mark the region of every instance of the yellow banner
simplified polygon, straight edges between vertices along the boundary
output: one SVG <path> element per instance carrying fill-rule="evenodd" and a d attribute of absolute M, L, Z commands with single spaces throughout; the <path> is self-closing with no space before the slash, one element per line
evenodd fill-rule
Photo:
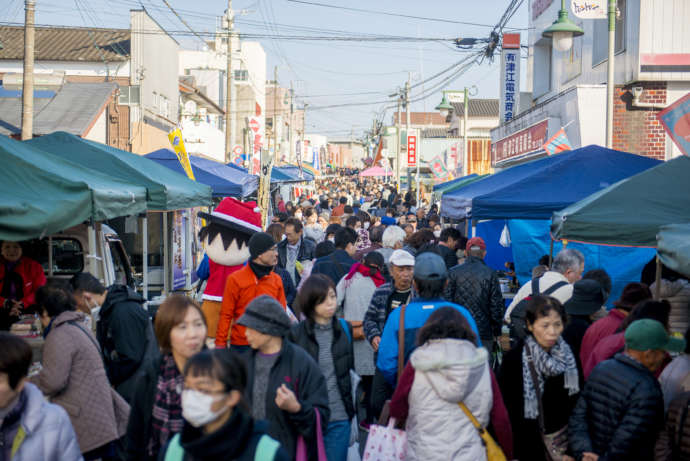
<path fill-rule="evenodd" d="M 186 151 L 182 137 L 181 128 L 176 128 L 168 134 L 169 140 L 178 159 L 189 179 L 195 180 L 193 172 L 189 159 L 189 157 Z"/>

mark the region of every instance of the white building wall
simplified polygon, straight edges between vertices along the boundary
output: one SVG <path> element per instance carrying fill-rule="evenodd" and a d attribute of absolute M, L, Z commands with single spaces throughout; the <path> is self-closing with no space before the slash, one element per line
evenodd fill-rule
<path fill-rule="evenodd" d="M 140 86 L 141 105 L 145 113 L 161 115 L 175 123 L 178 121 L 179 103 L 178 58 L 179 44 L 162 29 L 145 11 L 133 9 L 130 13 L 131 31 L 131 46 L 132 74 L 130 78 L 131 84 Z"/>
<path fill-rule="evenodd" d="M 107 144 L 106 110 L 104 109 L 100 114 L 91 128 L 82 138 L 86 139 L 104 144 Z"/>
<path fill-rule="evenodd" d="M 569 13 L 570 19 L 584 30 L 584 35 L 574 39 L 572 49 L 567 52 L 560 52 L 551 47 L 551 40 L 542 37 L 542 33 L 557 18 L 560 2 L 553 0 L 547 9 L 531 22 L 528 34 L 528 44 L 533 54 L 533 68 L 529 74 L 528 88 L 532 85 L 534 102 L 538 103 L 546 100 L 568 88 L 578 85 L 593 85 L 607 83 L 607 61 L 594 60 L 593 49 L 596 37 L 598 45 L 606 48 L 607 35 L 598 36 L 595 32 L 595 24 L 601 29 L 608 20 L 582 20 Z M 625 0 L 625 27 L 624 48 L 615 57 L 615 83 L 622 84 L 631 82 L 638 78 L 640 11 L 640 0 Z M 532 19 L 533 5 L 535 0 L 530 1 L 529 18 Z"/>
<path fill-rule="evenodd" d="M 639 27 L 640 32 L 639 43 L 639 54 L 685 54 L 690 53 L 690 28 L 688 24 L 690 20 L 690 2 L 686 0 L 642 0 Z M 690 72 L 656 72 L 652 73 L 641 73 L 642 80 L 690 80 Z"/>
<path fill-rule="evenodd" d="M 50 61 L 36 60 L 34 72 L 38 74 L 44 73 L 63 72 L 67 75 L 78 76 L 94 76 L 105 77 L 109 75 L 111 77 L 129 77 L 130 71 L 130 61 L 116 62 L 109 62 L 107 68 L 103 62 L 84 62 L 82 63 L 76 62 Z M 23 73 L 23 61 L 0 61 L 0 73 L 10 72 L 13 73 Z"/>

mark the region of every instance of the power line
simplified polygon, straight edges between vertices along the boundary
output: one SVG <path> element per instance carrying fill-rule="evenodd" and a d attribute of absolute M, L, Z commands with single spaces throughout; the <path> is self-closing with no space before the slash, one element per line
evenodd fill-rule
<path fill-rule="evenodd" d="M 350 11 L 383 15 L 428 21 L 441 22 L 473 26 L 493 28 L 495 26 L 488 24 L 486 24 L 438 18 L 424 17 L 412 15 L 408 15 L 383 11 L 357 8 L 313 2 L 302 0 L 287 0 L 288 2 L 295 3 L 317 6 Z M 513 28 L 513 30 L 528 30 L 523 28 Z"/>
<path fill-rule="evenodd" d="M 175 10 L 168 2 L 167 0 L 162 0 L 163 2 L 185 27 L 191 32 L 204 44 L 206 44 L 206 41 L 197 33 L 192 29 L 189 25 Z"/>

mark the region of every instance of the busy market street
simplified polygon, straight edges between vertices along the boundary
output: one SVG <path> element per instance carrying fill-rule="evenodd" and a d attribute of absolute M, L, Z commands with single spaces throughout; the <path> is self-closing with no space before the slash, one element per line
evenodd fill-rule
<path fill-rule="evenodd" d="M 690 61 L 689 0 L 487 0 L 480 5 L 469 2 L 245 0 L 1 0 L 0 19 L 0 461 L 690 461 Z"/>

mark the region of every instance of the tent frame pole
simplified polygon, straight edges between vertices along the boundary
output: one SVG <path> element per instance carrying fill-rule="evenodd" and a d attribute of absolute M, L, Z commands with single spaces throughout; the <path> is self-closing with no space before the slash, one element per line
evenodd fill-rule
<path fill-rule="evenodd" d="M 167 210 L 162 213 L 163 225 L 163 293 L 166 297 L 170 291 L 170 260 L 169 262 L 170 257 L 169 240 L 168 236 L 169 232 L 168 214 Z"/>
<path fill-rule="evenodd" d="M 662 265 L 661 260 L 658 254 L 656 256 L 656 265 L 655 282 L 654 299 L 658 301 L 661 299 L 661 281 Z"/>
<path fill-rule="evenodd" d="M 51 278 L 53 277 L 53 255 L 52 246 L 53 242 L 52 235 L 48 235 L 48 277 Z"/>
<path fill-rule="evenodd" d="M 145 302 L 148 301 L 148 216 L 145 212 L 142 216 L 142 261 L 143 283 L 143 295 Z"/>
<path fill-rule="evenodd" d="M 550 238 L 550 244 L 549 263 L 549 270 L 552 266 L 553 262 L 554 242 L 554 239 L 552 238 Z"/>
<path fill-rule="evenodd" d="M 185 290 L 188 291 L 192 289 L 191 285 L 192 281 L 193 262 L 192 259 L 192 241 L 193 235 L 192 228 L 193 224 L 192 215 L 192 208 L 185 210 L 186 216 L 186 225 L 185 230 L 186 234 L 185 243 L 185 257 L 186 261 L 185 274 Z"/>

